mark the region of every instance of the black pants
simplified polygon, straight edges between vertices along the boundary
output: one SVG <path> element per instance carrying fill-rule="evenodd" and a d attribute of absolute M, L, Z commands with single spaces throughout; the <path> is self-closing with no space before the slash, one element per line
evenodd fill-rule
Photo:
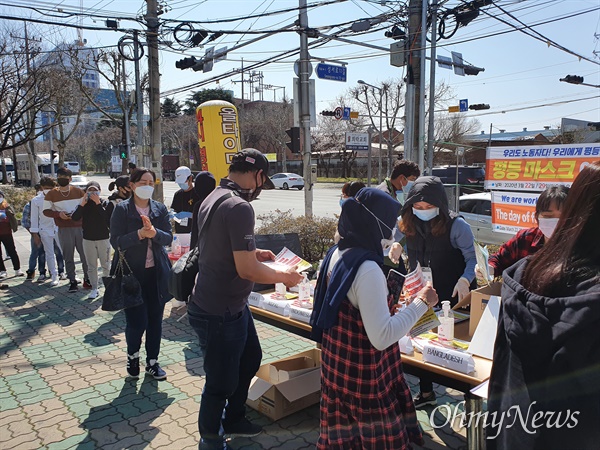
<path fill-rule="evenodd" d="M 9 257 L 10 257 L 15 271 L 20 269 L 20 263 L 18 255 L 16 250 L 14 241 L 12 233 L 4 235 L 0 235 L 0 241 L 4 246 Z M 4 263 L 4 259 L 2 255 L 1 245 L 0 248 L 0 271 L 7 271 Z"/>

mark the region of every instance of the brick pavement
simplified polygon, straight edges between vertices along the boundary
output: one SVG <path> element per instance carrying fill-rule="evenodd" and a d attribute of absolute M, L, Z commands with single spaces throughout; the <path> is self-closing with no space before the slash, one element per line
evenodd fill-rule
<path fill-rule="evenodd" d="M 123 312 L 111 313 L 100 310 L 101 300 L 86 300 L 87 291 L 67 294 L 67 281 L 55 288 L 26 281 L 21 277 L 2 280 L 10 289 L 0 291 L 0 448 L 5 449 L 155 449 L 162 448 L 195 449 L 198 443 L 197 414 L 203 382 L 202 359 L 193 331 L 185 319 L 178 322 L 183 312 L 166 307 L 160 361 L 168 374 L 167 380 L 159 381 L 142 377 L 136 381 L 124 379 L 126 361 Z M 235 439 L 229 444 L 235 449 L 313 449 L 318 435 L 318 404 L 275 422 L 250 409 L 249 417 L 264 426 L 265 431 L 253 439 Z M 264 353 L 263 362 L 268 362 L 312 348 L 314 343 L 257 321 L 257 328 Z M 425 449 L 465 449 L 464 429 L 432 428 L 429 421 L 430 408 L 417 413 L 426 436 Z M 463 397 L 459 392 L 437 386 L 438 404 L 457 404 Z M 27 234 L 20 230 L 17 234 L 17 249 L 23 260 L 29 255 Z M 407 376 L 414 393 L 418 390 L 418 379 Z M 446 421 L 437 413 L 436 419 Z"/>

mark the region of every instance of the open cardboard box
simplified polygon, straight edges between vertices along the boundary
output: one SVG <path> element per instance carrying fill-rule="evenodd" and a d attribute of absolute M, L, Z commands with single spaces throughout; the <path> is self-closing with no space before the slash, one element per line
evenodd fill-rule
<path fill-rule="evenodd" d="M 273 420 L 282 418 L 319 402 L 321 385 L 320 378 L 320 350 L 312 349 L 296 355 L 268 364 L 262 365 L 251 383 L 246 404 L 260 412 Z"/>
<path fill-rule="evenodd" d="M 462 308 L 470 304 L 469 335 L 472 337 L 474 333 L 491 296 L 500 296 L 502 283 L 500 282 L 492 282 L 491 284 L 472 291 L 459 302 L 455 305 L 453 309 Z"/>

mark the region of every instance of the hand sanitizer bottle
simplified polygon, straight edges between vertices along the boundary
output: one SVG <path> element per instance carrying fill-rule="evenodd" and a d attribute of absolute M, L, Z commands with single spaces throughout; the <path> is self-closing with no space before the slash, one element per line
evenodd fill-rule
<path fill-rule="evenodd" d="M 442 301 L 442 312 L 439 318 L 440 324 L 438 327 L 438 337 L 440 341 L 452 342 L 454 338 L 454 316 L 453 312 L 450 307 L 450 301 Z"/>
<path fill-rule="evenodd" d="M 310 282 L 304 273 L 304 277 L 299 286 L 299 300 L 303 308 L 308 308 L 312 307 L 310 300 Z"/>
<path fill-rule="evenodd" d="M 181 246 L 177 236 L 173 236 L 172 247 L 172 252 L 174 256 L 180 256 L 181 254 Z"/>

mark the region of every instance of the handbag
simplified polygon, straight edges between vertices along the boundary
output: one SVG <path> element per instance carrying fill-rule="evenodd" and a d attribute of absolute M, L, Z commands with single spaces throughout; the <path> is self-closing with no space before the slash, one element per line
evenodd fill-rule
<path fill-rule="evenodd" d="M 198 265 L 199 257 L 199 247 L 197 245 L 178 259 L 171 268 L 168 283 L 168 291 L 177 301 L 188 302 L 190 296 L 193 290 L 199 269 Z M 198 241 L 199 241 L 203 231 L 207 228 L 217 207 L 228 198 L 237 195 L 234 190 L 220 197 L 212 206 L 207 217 L 201 226 L 198 235 Z"/>
<path fill-rule="evenodd" d="M 117 266 L 113 275 L 104 279 L 109 281 L 107 286 L 105 283 L 105 291 L 103 297 L 101 309 L 105 311 L 117 311 L 124 309 L 138 306 L 143 304 L 142 292 L 140 283 L 134 275 L 125 257 L 125 252 L 118 249 L 118 257 Z M 129 273 L 125 274 L 125 265 Z"/>

